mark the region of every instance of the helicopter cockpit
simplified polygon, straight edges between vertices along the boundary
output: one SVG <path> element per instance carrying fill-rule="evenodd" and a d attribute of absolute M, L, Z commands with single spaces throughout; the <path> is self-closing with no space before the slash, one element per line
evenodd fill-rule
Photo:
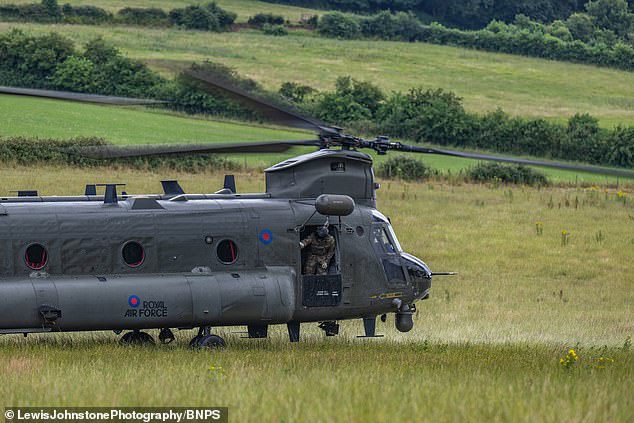
<path fill-rule="evenodd" d="M 416 257 L 404 252 L 399 242 L 388 218 L 378 211 L 374 210 L 372 213 L 373 218 L 372 231 L 372 243 L 375 251 L 381 260 L 386 276 L 388 283 L 388 287 L 397 288 L 409 283 L 413 289 L 413 293 L 416 298 L 423 298 L 427 296 L 431 283 L 431 277 L 432 273 L 426 264 Z"/>

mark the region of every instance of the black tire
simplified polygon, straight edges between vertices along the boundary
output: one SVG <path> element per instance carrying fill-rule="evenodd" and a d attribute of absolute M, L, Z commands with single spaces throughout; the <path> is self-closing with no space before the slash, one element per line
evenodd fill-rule
<path fill-rule="evenodd" d="M 197 335 L 193 337 L 189 344 L 190 347 L 193 348 L 197 347 L 199 341 L 202 336 L 201 335 Z"/>
<path fill-rule="evenodd" d="M 151 335 L 145 332 L 139 332 L 137 335 L 138 341 L 136 341 L 140 344 L 145 345 L 155 345 L 155 341 Z"/>
<path fill-rule="evenodd" d="M 134 343 L 133 339 L 135 335 L 135 333 L 133 332 L 126 332 L 120 339 L 120 343 L 128 345 Z"/>
<path fill-rule="evenodd" d="M 199 338 L 196 346 L 200 348 L 206 348 L 210 349 L 225 348 L 226 346 L 224 339 L 217 335 L 206 335 Z"/>
<path fill-rule="evenodd" d="M 121 343 L 127 345 L 155 345 L 155 342 L 152 336 L 145 332 L 139 332 L 131 331 L 133 332 L 128 332 L 124 334 L 120 340 Z"/>

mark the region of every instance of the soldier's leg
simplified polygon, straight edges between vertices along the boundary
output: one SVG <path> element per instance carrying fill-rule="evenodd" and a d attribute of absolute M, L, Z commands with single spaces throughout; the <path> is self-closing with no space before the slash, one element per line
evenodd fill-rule
<path fill-rule="evenodd" d="M 317 261 L 314 255 L 309 255 L 306 260 L 304 268 L 304 274 L 307 275 L 314 275 L 315 273 L 315 268 L 317 265 Z"/>
<path fill-rule="evenodd" d="M 322 259 L 323 260 L 318 260 L 316 264 L 316 274 L 319 275 L 326 275 L 328 271 L 328 265 L 326 261 Z"/>

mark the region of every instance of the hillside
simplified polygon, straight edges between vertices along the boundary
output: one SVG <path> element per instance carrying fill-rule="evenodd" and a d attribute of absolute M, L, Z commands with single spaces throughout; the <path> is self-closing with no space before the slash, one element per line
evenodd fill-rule
<path fill-rule="evenodd" d="M 256 31 L 217 34 L 207 32 L 121 27 L 20 24 L 0 23 L 0 31 L 17 27 L 35 33 L 49 32 L 53 29 L 82 44 L 99 35 L 119 47 L 131 57 L 142 59 L 161 72 L 171 74 L 193 61 L 214 60 L 233 67 L 241 74 L 255 79 L 268 89 L 275 90 L 285 81 L 296 81 L 321 89 L 331 89 L 337 76 L 346 75 L 376 83 L 384 89 L 404 91 L 414 86 L 452 90 L 465 99 L 466 108 L 470 111 L 483 112 L 501 108 L 512 115 L 537 116 L 558 120 L 579 113 L 589 113 L 599 118 L 602 126 L 634 123 L 634 74 L 616 70 L 501 54 L 489 53 L 427 44 L 378 41 L 347 41 L 318 38 L 302 31 L 285 37 L 266 36 Z"/>

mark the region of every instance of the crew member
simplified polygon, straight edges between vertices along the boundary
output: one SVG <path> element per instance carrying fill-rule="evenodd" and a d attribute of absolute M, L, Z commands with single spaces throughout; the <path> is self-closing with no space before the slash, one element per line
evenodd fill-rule
<path fill-rule="evenodd" d="M 300 248 L 309 247 L 309 251 L 305 261 L 304 270 L 304 275 L 323 275 L 327 274 L 329 264 L 335 252 L 335 238 L 329 234 L 327 226 L 325 225 L 320 227 L 314 232 L 300 242 Z"/>

